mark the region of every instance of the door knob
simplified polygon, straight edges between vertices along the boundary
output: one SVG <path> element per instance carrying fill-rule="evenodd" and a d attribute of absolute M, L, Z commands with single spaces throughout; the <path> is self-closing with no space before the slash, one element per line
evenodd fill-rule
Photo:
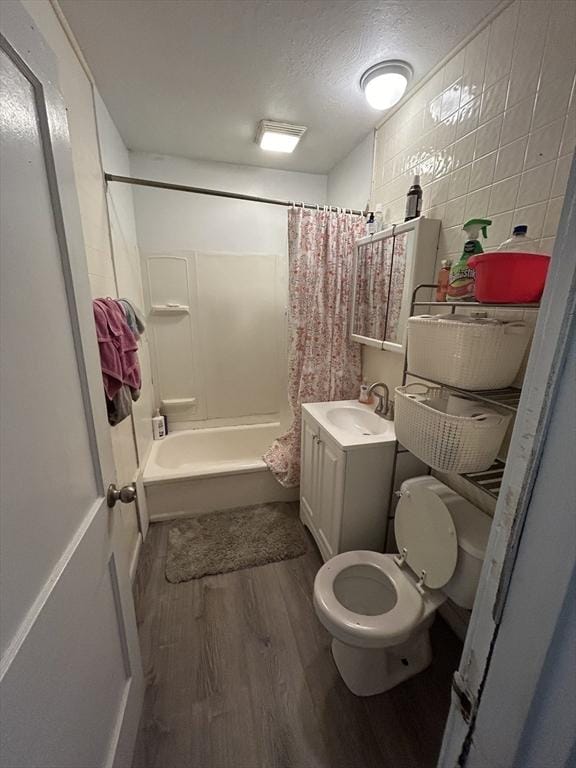
<path fill-rule="evenodd" d="M 113 508 L 118 500 L 127 504 L 132 502 L 136 499 L 137 493 L 135 485 L 126 485 L 118 489 L 115 484 L 110 484 L 107 491 L 106 498 L 108 507 Z"/>

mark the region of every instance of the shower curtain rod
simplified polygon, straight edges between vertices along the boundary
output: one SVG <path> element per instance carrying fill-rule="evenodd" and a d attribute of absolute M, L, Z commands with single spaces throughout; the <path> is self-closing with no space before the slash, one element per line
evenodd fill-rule
<path fill-rule="evenodd" d="M 206 188 L 175 184 L 139 178 L 105 173 L 104 175 L 107 182 L 118 182 L 141 186 L 207 195 L 282 206 L 287 207 L 295 206 L 310 209 L 326 209 L 332 211 L 348 211 L 352 214 L 359 215 L 363 215 L 363 211 L 347 208 L 346 209 L 333 206 L 326 206 L 293 201 L 288 201 L 276 199 L 230 192 Z"/>

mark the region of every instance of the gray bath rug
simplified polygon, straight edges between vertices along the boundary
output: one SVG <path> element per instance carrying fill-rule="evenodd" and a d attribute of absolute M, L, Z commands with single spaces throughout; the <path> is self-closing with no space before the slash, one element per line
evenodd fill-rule
<path fill-rule="evenodd" d="M 171 528 L 168 535 L 166 577 L 169 582 L 175 583 L 298 557 L 307 551 L 307 543 L 303 527 L 298 518 L 295 508 L 286 503 L 278 502 L 207 513 L 178 523 Z"/>

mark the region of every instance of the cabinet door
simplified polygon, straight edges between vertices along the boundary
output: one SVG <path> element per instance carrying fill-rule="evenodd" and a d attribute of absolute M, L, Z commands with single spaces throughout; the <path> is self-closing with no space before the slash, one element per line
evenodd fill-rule
<path fill-rule="evenodd" d="M 318 470 L 318 457 L 319 451 L 318 440 L 318 427 L 304 416 L 302 423 L 301 456 L 300 498 L 304 513 L 310 523 L 316 525 L 317 511 L 316 507 Z"/>
<path fill-rule="evenodd" d="M 413 243 L 412 233 L 404 232 L 394 238 L 391 274 L 387 292 L 387 308 L 384 341 L 394 344 L 401 344 L 405 330 L 400 324 L 402 308 L 410 301 L 410 297 L 407 293 L 408 284 L 406 280 L 406 268 L 408 257 L 412 257 L 412 251 L 408 249 Z"/>
<path fill-rule="evenodd" d="M 356 341 L 380 348 L 385 338 L 388 295 L 393 258 L 394 236 L 391 230 L 387 235 L 382 234 L 375 240 L 358 245 L 355 250 L 352 327 L 352 339 Z"/>
<path fill-rule="evenodd" d="M 317 500 L 317 515 L 318 543 L 325 561 L 339 552 L 343 496 L 343 489 L 346 457 L 344 452 L 323 439 L 318 441 L 319 455 L 318 459 L 319 469 L 319 476 Z"/>

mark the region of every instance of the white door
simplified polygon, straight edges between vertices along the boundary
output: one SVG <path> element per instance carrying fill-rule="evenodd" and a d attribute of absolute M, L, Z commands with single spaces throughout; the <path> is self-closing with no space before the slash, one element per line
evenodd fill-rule
<path fill-rule="evenodd" d="M 319 442 L 319 485 L 317 506 L 318 510 L 317 517 L 318 534 L 320 539 L 319 545 L 325 560 L 330 558 L 339 552 L 345 466 L 345 453 L 324 439 L 323 434 Z"/>
<path fill-rule="evenodd" d="M 1 369 L 0 392 L 2 501 L 0 519 L 0 645 L 0 763 L 3 768 L 90 768 L 98 766 L 129 766 L 142 702 L 143 680 L 127 567 L 114 550 L 115 511 L 108 509 L 104 493 L 114 474 L 70 153 L 65 108 L 54 86 L 57 76 L 54 58 L 19 3 L 2 3 L 0 44 L 1 104 Z"/>

